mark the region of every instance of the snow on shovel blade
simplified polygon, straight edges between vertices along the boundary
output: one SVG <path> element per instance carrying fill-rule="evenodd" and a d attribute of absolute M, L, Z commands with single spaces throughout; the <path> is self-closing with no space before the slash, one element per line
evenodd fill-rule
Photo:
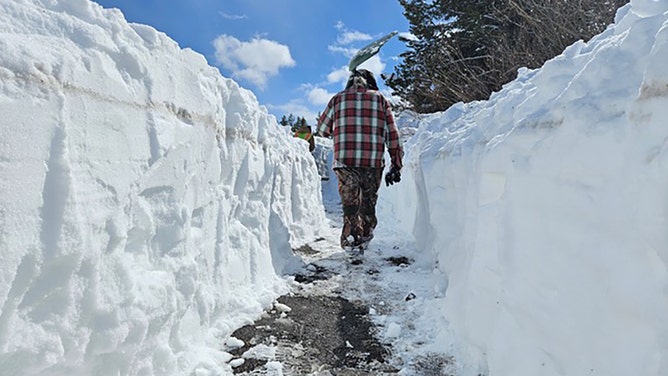
<path fill-rule="evenodd" d="M 349 71 L 352 72 L 360 65 L 379 52 L 380 48 L 390 39 L 398 33 L 397 31 L 394 31 L 373 42 L 361 49 L 354 55 L 349 64 Z"/>

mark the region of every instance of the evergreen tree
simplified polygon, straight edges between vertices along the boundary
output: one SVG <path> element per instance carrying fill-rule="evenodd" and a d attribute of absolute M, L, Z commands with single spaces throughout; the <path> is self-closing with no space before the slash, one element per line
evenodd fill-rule
<path fill-rule="evenodd" d="M 302 117 L 297 117 L 292 128 L 293 132 L 295 132 L 303 125 L 307 125 L 306 119 Z"/>
<path fill-rule="evenodd" d="M 410 31 L 414 39 L 400 38 L 409 49 L 399 56 L 404 60 L 395 67 L 395 77 L 385 83 L 415 111 L 425 113 L 444 110 L 456 102 L 488 99 L 490 94 L 501 89 L 502 85 L 514 79 L 519 67 L 538 68 L 547 60 L 561 53 L 565 47 L 580 39 L 588 39 L 604 30 L 612 20 L 616 10 L 628 0 L 420 0 L 399 0 L 410 26 Z"/>

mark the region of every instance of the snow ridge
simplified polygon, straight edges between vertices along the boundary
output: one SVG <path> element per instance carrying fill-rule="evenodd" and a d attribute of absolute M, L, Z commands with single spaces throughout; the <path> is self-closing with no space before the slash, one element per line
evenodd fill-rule
<path fill-rule="evenodd" d="M 129 25 L 118 11 L 104 9 L 86 0 L 41 1 L 0 0 L 0 49 L 0 123 L 0 252 L 3 261 L 0 267 L 0 368 L 8 374 L 189 374 L 193 372 L 219 372 L 227 367 L 220 341 L 234 329 L 257 315 L 287 288 L 279 275 L 299 264 L 290 247 L 314 236 L 325 221 L 319 179 L 312 156 L 286 133 L 249 92 L 208 65 L 202 56 L 181 48 L 168 37 L 145 25 Z"/>
<path fill-rule="evenodd" d="M 660 375 L 668 373 L 667 334 L 668 233 L 666 195 L 668 188 L 668 135 L 665 124 L 665 102 L 668 91 L 668 76 L 664 66 L 668 58 L 668 2 L 637 0 L 619 10 L 615 24 L 588 42 L 579 41 L 537 70 L 521 69 L 517 78 L 485 102 L 455 105 L 444 113 L 425 116 L 415 136 L 408 142 L 404 183 L 386 193 L 381 215 L 398 217 L 402 228 L 411 229 L 423 251 L 417 258 L 422 265 L 436 265 L 438 272 L 434 279 L 447 298 L 438 304 L 448 318 L 437 326 L 444 335 L 453 329 L 459 344 L 458 362 L 475 366 L 461 373 L 475 375 L 482 371 L 494 375 Z M 392 204 L 408 197 L 416 202 L 404 208 Z"/>

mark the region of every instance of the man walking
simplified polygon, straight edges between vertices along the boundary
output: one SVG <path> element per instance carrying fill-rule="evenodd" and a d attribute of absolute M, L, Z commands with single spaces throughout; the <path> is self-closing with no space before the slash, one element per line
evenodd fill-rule
<path fill-rule="evenodd" d="M 305 119 L 301 119 L 300 125 L 293 136 L 303 139 L 309 143 L 309 152 L 313 152 L 315 148 L 315 140 L 312 133 L 311 127 L 307 125 L 306 121 Z"/>
<path fill-rule="evenodd" d="M 332 97 L 318 121 L 317 133 L 325 137 L 333 136 L 334 152 L 333 168 L 339 180 L 339 189 L 343 210 L 343 227 L 340 240 L 342 248 L 363 247 L 373 238 L 373 231 L 377 224 L 375 209 L 385 163 L 384 154 L 386 145 L 391 158 L 392 169 L 385 180 L 390 184 L 399 181 L 402 162 L 403 150 L 389 102 L 378 90 L 377 84 L 372 72 L 364 69 L 352 71 L 345 89 Z"/>

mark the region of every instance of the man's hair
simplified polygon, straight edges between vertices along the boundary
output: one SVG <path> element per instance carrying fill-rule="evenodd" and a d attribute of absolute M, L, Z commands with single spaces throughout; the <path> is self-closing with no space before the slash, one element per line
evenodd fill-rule
<path fill-rule="evenodd" d="M 348 80 L 346 85 L 346 89 L 353 87 L 363 87 L 372 90 L 379 90 L 377 83 L 373 74 L 371 71 L 364 69 L 359 69 L 352 72 Z"/>

